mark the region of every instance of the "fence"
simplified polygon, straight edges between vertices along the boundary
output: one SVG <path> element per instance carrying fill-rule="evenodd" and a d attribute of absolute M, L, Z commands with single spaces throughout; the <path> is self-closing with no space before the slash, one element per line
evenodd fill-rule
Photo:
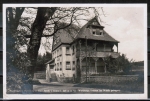
<path fill-rule="evenodd" d="M 118 75 L 116 76 L 87 76 L 87 80 L 88 83 L 103 83 L 101 84 L 108 83 L 116 83 L 114 84 L 121 83 L 130 83 L 135 82 L 139 80 L 139 76 L 137 75 Z M 85 77 L 83 77 L 81 83 L 82 81 L 82 83 L 86 81 L 85 79 L 86 79 Z"/>
<path fill-rule="evenodd" d="M 34 78 L 37 79 L 46 79 L 46 75 L 45 72 L 36 72 L 38 73 L 34 73 Z"/>

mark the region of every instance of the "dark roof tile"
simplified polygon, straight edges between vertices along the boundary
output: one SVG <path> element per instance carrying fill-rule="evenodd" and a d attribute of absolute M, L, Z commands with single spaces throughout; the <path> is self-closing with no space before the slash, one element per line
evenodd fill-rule
<path fill-rule="evenodd" d="M 104 35 L 93 35 L 89 28 L 87 28 L 89 24 L 90 25 L 94 20 L 97 20 L 98 22 L 98 20 L 97 17 L 95 17 L 92 19 L 80 29 L 79 33 L 76 37 L 76 39 L 81 38 L 85 38 L 85 36 L 89 39 L 96 40 L 107 41 L 116 42 L 120 42 L 116 40 L 112 37 L 104 30 L 102 31 L 104 31 L 103 34 Z M 99 22 L 99 26 L 104 27 L 100 25 L 99 21 L 98 24 Z"/>
<path fill-rule="evenodd" d="M 89 28 L 84 28 L 84 29 L 80 31 L 76 38 L 76 39 L 81 38 L 85 38 L 86 35 L 87 39 L 96 40 L 106 41 L 115 42 L 120 42 L 116 40 L 112 37 L 105 31 L 104 30 L 103 35 L 93 35 L 90 30 Z"/>
<path fill-rule="evenodd" d="M 80 29 L 76 25 L 72 25 L 67 28 L 59 30 L 55 35 L 60 37 L 60 42 L 55 45 L 53 45 L 53 50 L 57 48 L 60 44 L 65 43 L 69 44 L 73 42 L 75 40 L 81 38 L 85 38 L 86 35 L 87 39 L 96 40 L 106 41 L 115 42 L 120 42 L 116 40 L 111 36 L 104 30 L 103 31 L 103 35 L 93 35 L 89 28 L 87 28 L 89 24 L 90 26 L 91 24 L 95 19 L 98 23 L 98 25 L 95 25 L 100 27 L 103 28 L 98 21 L 97 17 L 95 17 L 89 21 Z"/>

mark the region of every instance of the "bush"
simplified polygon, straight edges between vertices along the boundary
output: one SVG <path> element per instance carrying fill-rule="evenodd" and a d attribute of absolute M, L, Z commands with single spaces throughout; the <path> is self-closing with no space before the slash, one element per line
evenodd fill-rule
<path fill-rule="evenodd" d="M 18 93 L 14 91 L 18 90 L 21 91 L 22 91 L 23 85 L 26 81 L 27 80 L 32 77 L 29 75 L 28 76 L 29 71 L 28 73 L 28 68 L 27 68 L 30 64 L 30 62 L 28 58 L 26 53 L 18 53 L 15 57 L 14 55 L 12 59 L 10 58 L 9 57 L 9 61 L 7 65 L 7 93 Z"/>
<path fill-rule="evenodd" d="M 119 57 L 115 59 L 116 58 L 112 58 L 111 56 L 105 58 L 104 60 L 106 65 L 107 71 L 112 72 L 110 73 L 115 73 L 119 71 L 122 71 L 126 74 L 128 74 L 130 71 L 132 67 L 132 60 L 129 61 L 128 58 L 127 59 L 125 54 L 121 54 L 123 55 L 119 55 Z"/>
<path fill-rule="evenodd" d="M 118 71 L 117 60 L 113 58 L 110 56 L 105 58 L 105 62 L 107 70 L 108 71 L 111 73 L 114 73 Z"/>
<path fill-rule="evenodd" d="M 134 60 L 130 60 L 125 56 L 127 55 L 124 54 L 120 55 L 117 59 L 117 60 L 119 64 L 118 66 L 120 66 L 124 73 L 129 73 L 131 71 L 132 65 L 132 61 Z"/>

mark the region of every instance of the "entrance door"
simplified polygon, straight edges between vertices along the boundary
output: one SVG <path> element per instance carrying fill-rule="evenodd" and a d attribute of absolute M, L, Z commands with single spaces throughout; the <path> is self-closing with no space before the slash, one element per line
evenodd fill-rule
<path fill-rule="evenodd" d="M 53 73 L 54 73 L 54 65 L 50 65 L 50 72 Z"/>

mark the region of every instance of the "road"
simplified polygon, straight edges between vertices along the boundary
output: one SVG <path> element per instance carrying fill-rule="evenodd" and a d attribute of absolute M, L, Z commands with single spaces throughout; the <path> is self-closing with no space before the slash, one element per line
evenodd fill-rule
<path fill-rule="evenodd" d="M 41 84 L 35 85 L 33 87 L 34 93 L 43 94 L 41 93 L 46 94 L 118 94 L 127 93 L 125 94 L 132 93 L 142 93 L 141 89 L 140 91 L 131 86 L 132 87 L 125 87 L 125 85 L 120 85 L 104 84 L 79 84 L 65 83 L 51 82 L 49 83 L 45 81 L 47 80 L 41 79 L 39 80 Z"/>

